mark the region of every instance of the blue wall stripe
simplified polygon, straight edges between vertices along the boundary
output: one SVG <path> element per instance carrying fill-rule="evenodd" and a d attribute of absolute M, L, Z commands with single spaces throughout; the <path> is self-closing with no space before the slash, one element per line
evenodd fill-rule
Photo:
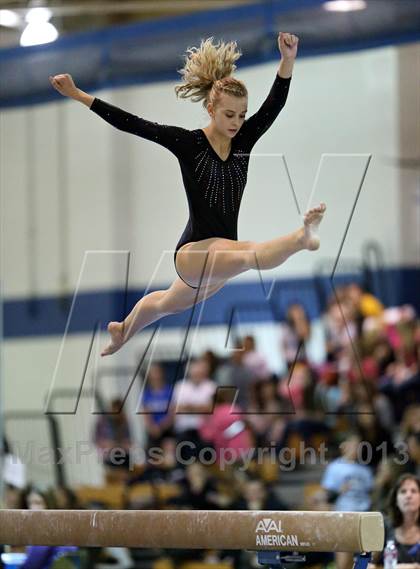
<path fill-rule="evenodd" d="M 150 34 L 163 33 L 174 31 L 178 32 L 188 29 L 193 29 L 200 24 L 212 24 L 232 22 L 236 23 L 242 19 L 250 19 L 263 16 L 268 11 L 273 11 L 277 14 L 317 7 L 324 3 L 324 0 L 302 0 L 298 3 L 294 0 L 278 0 L 274 2 L 244 5 L 165 18 L 161 18 L 154 20 L 104 28 L 92 31 L 75 32 L 70 35 L 60 37 L 53 43 L 36 46 L 4 48 L 0 50 L 0 60 L 14 57 L 19 58 L 27 54 L 53 52 L 63 49 L 71 49 L 94 43 L 106 43 L 133 38 L 143 37 Z"/>
<path fill-rule="evenodd" d="M 259 282 L 233 283 L 226 286 L 214 296 L 206 301 L 201 320 L 202 324 L 207 326 L 228 324 L 231 318 L 238 319 L 242 322 L 268 322 L 283 319 L 287 306 L 292 302 L 302 302 L 311 319 L 319 316 L 322 311 L 322 303 L 317 296 L 314 278 L 280 279 L 273 288 L 270 300 L 266 299 L 270 286 L 270 281 L 265 281 L 265 291 Z M 61 336 L 64 332 L 73 297 L 62 298 L 58 296 L 4 300 L 4 339 L 46 336 Z M 92 333 L 98 324 L 103 328 L 109 320 L 120 320 L 144 293 L 144 290 L 129 290 L 126 298 L 123 290 L 83 292 L 76 300 L 68 334 L 85 333 Z M 420 269 L 410 268 L 386 269 L 378 274 L 381 290 L 376 292 L 383 302 L 388 305 L 413 304 L 420 312 Z M 159 322 L 163 328 L 181 327 L 188 324 L 191 314 L 190 310 L 184 313 L 165 317 Z M 347 275 L 338 275 L 334 280 L 335 287 L 352 281 L 362 282 L 361 275 Z M 333 292 L 328 278 L 322 278 L 322 286 L 328 297 Z M 196 323 L 201 304 L 194 311 L 193 323 Z M 374 282 L 378 281 L 373 273 Z"/>

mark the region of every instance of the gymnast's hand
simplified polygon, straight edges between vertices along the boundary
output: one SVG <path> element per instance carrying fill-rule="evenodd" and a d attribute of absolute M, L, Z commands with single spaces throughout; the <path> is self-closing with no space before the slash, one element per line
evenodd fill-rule
<path fill-rule="evenodd" d="M 278 46 L 283 60 L 293 60 L 296 58 L 299 39 L 297 36 L 289 33 L 280 32 L 278 36 Z"/>
<path fill-rule="evenodd" d="M 73 98 L 77 97 L 79 91 L 74 82 L 70 74 L 61 74 L 60 75 L 50 76 L 49 79 L 51 84 L 61 95 Z"/>

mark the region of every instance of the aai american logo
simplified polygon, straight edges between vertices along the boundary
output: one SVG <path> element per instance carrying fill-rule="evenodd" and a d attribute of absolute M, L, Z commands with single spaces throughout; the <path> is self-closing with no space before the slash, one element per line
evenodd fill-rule
<path fill-rule="evenodd" d="M 256 536 L 256 546 L 273 546 L 294 547 L 298 547 L 299 543 L 297 535 L 290 535 L 283 532 L 281 520 L 274 520 L 271 518 L 263 518 L 258 523 L 255 530 Z"/>

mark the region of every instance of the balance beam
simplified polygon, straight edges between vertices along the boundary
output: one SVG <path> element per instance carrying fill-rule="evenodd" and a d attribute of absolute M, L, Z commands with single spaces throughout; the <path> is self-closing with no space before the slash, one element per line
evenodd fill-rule
<path fill-rule="evenodd" d="M 220 549 L 274 550 L 279 551 L 367 552 L 382 551 L 384 543 L 384 529 L 383 518 L 380 513 L 289 511 L 200 511 L 146 510 L 142 511 L 118 510 L 101 511 L 85 510 L 0 510 L 0 543 L 7 545 L 36 545 L 115 546 L 145 548 Z"/>

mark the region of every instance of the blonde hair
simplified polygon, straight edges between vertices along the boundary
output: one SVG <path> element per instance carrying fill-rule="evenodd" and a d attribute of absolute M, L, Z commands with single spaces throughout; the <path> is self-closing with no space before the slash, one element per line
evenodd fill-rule
<path fill-rule="evenodd" d="M 247 90 L 243 82 L 233 77 L 232 74 L 236 67 L 235 63 L 242 54 L 237 48 L 236 42 L 220 42 L 213 45 L 213 37 L 201 41 L 200 48 L 192 47 L 187 50 L 184 68 L 178 71 L 183 77 L 183 83 L 175 87 L 176 96 L 184 99 L 189 98 L 194 102 L 202 101 L 205 109 L 210 101 L 214 106 L 222 92 L 238 97 L 247 97 Z"/>

